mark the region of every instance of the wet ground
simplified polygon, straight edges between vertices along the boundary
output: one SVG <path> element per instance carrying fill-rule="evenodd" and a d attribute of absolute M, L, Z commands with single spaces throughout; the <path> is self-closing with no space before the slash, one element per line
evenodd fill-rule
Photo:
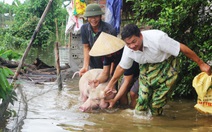
<path fill-rule="evenodd" d="M 208 115 L 201 114 L 194 109 L 195 100 L 181 100 L 171 101 L 165 106 L 164 110 L 164 114 L 161 116 L 154 116 L 150 119 L 141 119 L 133 115 L 133 110 L 128 109 L 124 109 L 126 110 L 115 108 L 111 110 L 94 111 L 93 113 L 84 113 L 78 110 L 78 108 L 81 104 L 78 100 L 79 95 L 78 84 L 78 78 L 75 79 L 63 82 L 63 87 L 62 91 L 58 90 L 57 84 L 53 82 L 49 83 L 41 84 L 35 84 L 31 82 L 23 81 L 19 80 L 18 83 L 21 85 L 16 90 L 19 96 L 17 101 L 14 106 L 10 106 L 13 110 L 17 111 L 17 116 L 10 119 L 6 127 L 6 131 L 21 132 L 73 132 L 77 131 L 82 132 L 133 132 L 141 131 L 146 132 L 152 131 L 151 132 L 208 132 L 212 131 L 212 116 Z"/>

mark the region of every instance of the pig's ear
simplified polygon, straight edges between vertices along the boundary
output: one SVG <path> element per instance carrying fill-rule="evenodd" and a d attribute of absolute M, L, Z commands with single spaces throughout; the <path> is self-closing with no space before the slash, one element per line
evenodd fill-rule
<path fill-rule="evenodd" d="M 118 92 L 114 89 L 112 89 L 111 91 L 112 93 L 116 93 Z"/>
<path fill-rule="evenodd" d="M 114 89 L 113 89 L 111 90 L 110 90 L 106 92 L 104 92 L 104 97 L 111 96 L 109 95 L 114 94 L 118 92 Z"/>

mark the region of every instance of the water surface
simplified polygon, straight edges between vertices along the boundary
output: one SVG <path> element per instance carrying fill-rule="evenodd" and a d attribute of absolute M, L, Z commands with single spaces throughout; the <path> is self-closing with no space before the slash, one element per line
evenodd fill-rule
<path fill-rule="evenodd" d="M 78 110 L 81 103 L 78 99 L 79 95 L 78 84 L 78 78 L 74 78 L 63 82 L 63 90 L 59 91 L 57 86 L 54 82 L 49 83 L 45 83 L 44 85 L 19 80 L 20 88 L 16 90 L 19 96 L 18 101 L 11 108 L 17 111 L 17 117 L 11 118 L 7 126 L 8 131 L 27 132 L 67 132 L 71 131 L 96 132 L 134 132 L 141 131 L 146 132 L 150 131 L 165 132 L 208 132 L 212 131 L 212 116 L 208 115 L 201 114 L 194 109 L 194 105 L 196 104 L 195 100 L 187 100 L 183 99 L 171 101 L 165 106 L 164 110 L 164 114 L 161 116 L 154 116 L 148 120 L 138 118 L 133 115 L 133 110 L 127 109 L 123 109 L 115 108 L 111 110 L 94 111 L 93 113 L 84 113 Z"/>

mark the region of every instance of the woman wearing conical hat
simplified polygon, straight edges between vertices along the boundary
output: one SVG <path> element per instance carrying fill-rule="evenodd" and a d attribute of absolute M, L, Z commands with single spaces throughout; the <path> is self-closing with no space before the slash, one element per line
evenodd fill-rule
<path fill-rule="evenodd" d="M 114 70 L 120 61 L 125 43 L 124 41 L 118 38 L 106 33 L 102 32 L 99 36 L 97 40 L 95 42 L 92 48 L 89 53 L 90 56 L 101 56 L 103 59 L 103 71 L 95 80 L 91 80 L 96 84 L 96 87 L 98 84 L 106 82 L 113 74 L 114 73 L 110 70 Z M 136 104 L 136 100 L 138 96 L 138 85 L 139 67 L 138 63 L 134 62 L 133 61 L 133 65 L 128 69 L 124 72 L 124 75 L 122 81 L 120 85 L 120 88 L 118 88 L 118 84 L 116 84 L 116 90 L 118 90 L 118 92 L 115 97 L 114 99 L 110 100 L 110 107 L 113 107 L 119 100 L 119 105 L 123 107 L 127 107 L 134 108 Z M 128 100 L 128 91 L 130 94 L 130 100 Z"/>

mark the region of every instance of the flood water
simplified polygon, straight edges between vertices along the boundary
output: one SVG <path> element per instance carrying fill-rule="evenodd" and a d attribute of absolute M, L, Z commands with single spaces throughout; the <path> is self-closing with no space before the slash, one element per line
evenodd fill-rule
<path fill-rule="evenodd" d="M 154 116 L 150 119 L 141 119 L 133 115 L 133 110 L 127 109 L 122 109 L 116 108 L 108 110 L 95 111 L 91 113 L 84 113 L 78 110 L 81 103 L 78 99 L 79 95 L 78 84 L 79 77 L 74 79 L 70 79 L 63 82 L 63 87 L 62 91 L 58 90 L 57 84 L 53 82 L 42 84 L 35 84 L 23 80 L 19 80 L 20 87 L 16 89 L 18 96 L 18 100 L 15 105 L 10 107 L 18 112 L 16 117 L 11 118 L 8 123 L 6 127 L 7 131 L 22 132 L 78 132 L 125 132 L 135 132 L 140 131 L 147 132 L 151 131 L 152 132 L 198 132 L 208 132 L 212 131 L 212 116 L 206 115 L 201 114 L 194 109 L 195 100 L 179 100 L 171 101 L 165 106 L 164 110 L 164 114 L 161 116 Z"/>

